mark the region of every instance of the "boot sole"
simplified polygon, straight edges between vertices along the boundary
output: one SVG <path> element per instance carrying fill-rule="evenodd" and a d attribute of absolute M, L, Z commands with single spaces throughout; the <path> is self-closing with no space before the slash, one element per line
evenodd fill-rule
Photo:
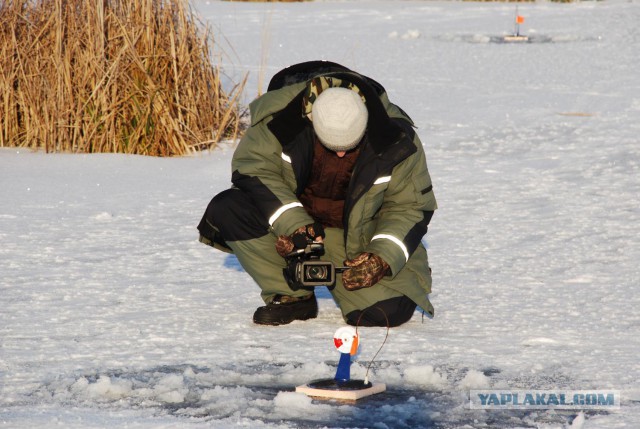
<path fill-rule="evenodd" d="M 276 314 L 272 314 L 267 310 L 260 312 L 261 314 L 258 315 L 254 314 L 253 321 L 255 324 L 275 326 L 288 324 L 296 320 L 300 320 L 302 321 L 316 318 L 318 314 L 318 311 L 316 307 L 314 314 L 311 311 L 305 314 L 296 314 L 290 315 L 286 318 L 280 317 Z M 256 311 L 257 314 L 260 309 Z"/>

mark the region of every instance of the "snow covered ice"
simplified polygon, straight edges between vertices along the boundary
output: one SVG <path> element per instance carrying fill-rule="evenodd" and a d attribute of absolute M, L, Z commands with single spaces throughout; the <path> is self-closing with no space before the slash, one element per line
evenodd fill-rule
<path fill-rule="evenodd" d="M 245 103 L 282 67 L 305 60 L 324 59 L 340 63 L 382 82 L 392 99 L 413 118 L 424 143 L 439 205 L 427 237 L 434 276 L 435 319 L 423 319 L 418 312 L 409 324 L 393 329 L 370 374 L 372 381 L 386 382 L 388 391 L 353 405 L 319 401 L 292 392 L 297 384 L 334 375 L 338 358 L 330 341 L 343 322 L 326 289 L 320 291 L 320 318 L 276 328 L 252 325 L 251 314 L 261 303 L 259 291 L 234 258 L 198 243 L 196 226 L 210 198 L 230 185 L 231 142 L 210 153 L 185 158 L 161 159 L 119 155 L 52 155 L 0 148 L 0 427 L 86 427 L 414 428 L 499 427 L 582 428 L 640 427 L 640 299 L 638 294 L 640 242 L 640 60 L 639 3 L 608 1 L 562 5 L 542 2 L 520 5 L 519 13 L 527 18 L 520 31 L 533 37 L 530 44 L 492 43 L 512 30 L 513 5 L 457 2 L 316 2 L 296 4 L 201 2 L 193 3 L 228 52 L 223 68 L 232 82 L 249 72 Z M 468 409 L 469 389 L 615 389 L 622 393 L 619 411 L 493 411 Z M 384 337 L 384 329 L 361 329 L 363 348 L 351 372 L 360 379 Z"/>

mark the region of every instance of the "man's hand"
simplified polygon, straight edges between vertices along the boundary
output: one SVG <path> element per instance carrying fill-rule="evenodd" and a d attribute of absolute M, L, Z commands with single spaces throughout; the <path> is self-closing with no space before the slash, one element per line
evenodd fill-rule
<path fill-rule="evenodd" d="M 296 249 L 301 249 L 305 248 L 309 241 L 322 243 L 325 236 L 323 225 L 318 222 L 314 222 L 316 223 L 302 226 L 295 231 L 290 235 L 283 235 L 279 236 L 276 242 L 276 251 L 280 256 L 285 257 Z"/>
<path fill-rule="evenodd" d="M 381 258 L 374 254 L 365 252 L 350 260 L 344 262 L 345 265 L 351 268 L 343 273 L 342 279 L 345 289 L 351 291 L 371 287 L 382 279 L 387 273 L 389 269 L 389 265 Z"/>

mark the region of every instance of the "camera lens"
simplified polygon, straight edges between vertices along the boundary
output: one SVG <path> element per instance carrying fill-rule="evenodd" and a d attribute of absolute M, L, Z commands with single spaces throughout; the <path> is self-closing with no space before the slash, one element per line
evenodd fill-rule
<path fill-rule="evenodd" d="M 326 266 L 318 265 L 306 266 L 305 278 L 309 280 L 326 280 L 328 277 L 328 270 Z"/>

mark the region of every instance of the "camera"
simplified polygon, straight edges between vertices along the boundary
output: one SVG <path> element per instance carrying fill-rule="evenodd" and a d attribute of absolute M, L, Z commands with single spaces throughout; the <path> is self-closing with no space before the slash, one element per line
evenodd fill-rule
<path fill-rule="evenodd" d="M 284 276 L 290 288 L 295 291 L 301 289 L 309 287 L 324 286 L 331 287 L 335 285 L 335 278 L 336 272 L 341 272 L 343 268 L 336 269 L 333 263 L 325 261 L 321 261 L 320 258 L 324 253 L 324 247 L 323 243 L 309 242 L 304 249 L 298 249 L 286 256 L 287 267 L 283 269 Z"/>

